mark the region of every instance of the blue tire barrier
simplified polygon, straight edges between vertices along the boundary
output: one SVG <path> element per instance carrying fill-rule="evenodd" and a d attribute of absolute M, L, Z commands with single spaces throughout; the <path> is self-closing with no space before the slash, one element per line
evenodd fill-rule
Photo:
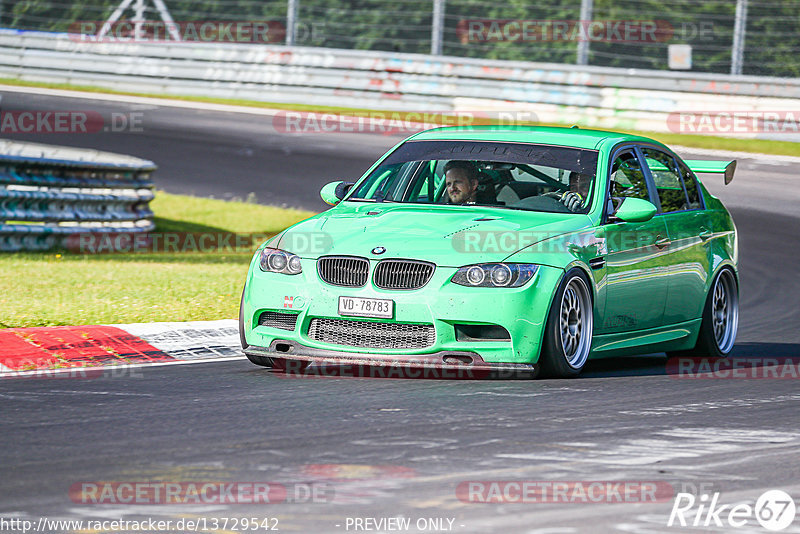
<path fill-rule="evenodd" d="M 137 234 L 154 230 L 153 213 L 148 204 L 154 197 L 154 186 L 150 176 L 157 166 L 152 162 L 132 157 L 94 151 L 5 141 L 2 145 L 4 152 L 0 153 L 0 252 L 41 251 L 65 247 L 66 239 L 82 233 L 126 233 Z"/>

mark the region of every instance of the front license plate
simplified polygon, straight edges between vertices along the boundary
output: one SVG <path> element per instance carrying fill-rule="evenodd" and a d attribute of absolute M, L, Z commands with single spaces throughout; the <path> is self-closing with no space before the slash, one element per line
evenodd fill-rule
<path fill-rule="evenodd" d="M 392 318 L 393 314 L 393 300 L 355 297 L 350 297 L 340 296 L 338 304 L 338 314 L 345 316 L 373 317 L 382 318 Z"/>

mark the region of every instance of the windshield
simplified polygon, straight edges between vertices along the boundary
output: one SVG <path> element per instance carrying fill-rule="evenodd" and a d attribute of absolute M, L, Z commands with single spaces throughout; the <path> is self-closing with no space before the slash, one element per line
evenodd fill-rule
<path fill-rule="evenodd" d="M 393 202 L 419 204 L 476 205 L 523 210 L 565 213 L 587 213 L 595 185 L 598 153 L 593 150 L 533 144 L 462 141 L 411 141 L 400 146 L 354 188 L 347 201 Z"/>

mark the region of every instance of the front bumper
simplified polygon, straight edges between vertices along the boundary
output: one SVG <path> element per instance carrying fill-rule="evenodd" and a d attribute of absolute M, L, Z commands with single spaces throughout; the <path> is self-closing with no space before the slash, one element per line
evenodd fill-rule
<path fill-rule="evenodd" d="M 418 355 L 397 355 L 357 353 L 310 348 L 291 341 L 277 339 L 268 348 L 252 346 L 245 348 L 245 354 L 283 360 L 287 360 L 281 366 L 285 372 L 306 376 L 325 375 L 335 376 L 421 378 L 496 378 L 535 377 L 538 373 L 538 364 L 508 363 L 486 362 L 478 353 L 463 351 L 459 352 L 447 351 Z M 381 373 L 362 369 L 366 367 L 378 367 L 386 370 Z"/>
<path fill-rule="evenodd" d="M 372 273 L 376 262 L 371 261 L 369 282 L 362 288 L 349 288 L 330 285 L 322 281 L 317 274 L 315 259 L 302 259 L 303 273 L 294 276 L 261 271 L 255 262 L 251 264 L 242 305 L 243 323 L 249 354 L 306 361 L 337 361 L 348 364 L 365 365 L 390 365 L 397 363 L 419 367 L 463 368 L 464 362 L 476 369 L 507 369 L 509 365 L 518 370 L 529 370 L 538 360 L 543 331 L 553 294 L 564 273 L 561 269 L 541 265 L 532 280 L 520 288 L 477 288 L 460 286 L 449 281 L 457 268 L 438 267 L 427 286 L 416 290 L 382 290 L 372 285 Z M 380 323 L 404 323 L 434 325 L 435 339 L 432 345 L 413 349 L 366 348 L 318 341 L 309 337 L 309 324 L 315 318 L 368 321 Z M 393 319 L 377 319 L 342 317 L 338 314 L 338 296 L 391 299 L 395 302 Z M 508 330 L 510 340 L 466 340 L 457 338 L 456 325 L 498 325 Z M 297 313 L 296 325 L 290 330 L 259 325 L 258 320 L 263 312 Z"/>

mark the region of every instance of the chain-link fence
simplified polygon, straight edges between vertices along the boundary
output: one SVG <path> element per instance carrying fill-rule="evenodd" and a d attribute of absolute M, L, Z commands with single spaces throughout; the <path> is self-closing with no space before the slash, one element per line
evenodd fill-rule
<path fill-rule="evenodd" d="M 165 11 L 184 33 L 183 39 L 219 39 L 219 31 L 205 36 L 194 27 L 197 23 L 231 21 L 268 23 L 269 37 L 260 41 L 335 48 L 377 50 L 428 54 L 432 52 L 453 56 L 667 70 L 672 67 L 702 72 L 789 77 L 800 77 L 800 0 L 566 0 L 550 4 L 513 0 L 497 3 L 486 0 L 243 0 L 126 0 L 101 0 L 81 2 L 31 0 L 15 2 L 0 1 L 0 26 L 21 29 L 80 32 L 95 31 L 122 6 L 116 24 L 138 20 L 162 21 Z M 737 27 L 741 63 L 736 67 Z M 287 19 L 294 21 L 286 32 Z M 138 37 L 149 38 L 146 31 Z"/>

